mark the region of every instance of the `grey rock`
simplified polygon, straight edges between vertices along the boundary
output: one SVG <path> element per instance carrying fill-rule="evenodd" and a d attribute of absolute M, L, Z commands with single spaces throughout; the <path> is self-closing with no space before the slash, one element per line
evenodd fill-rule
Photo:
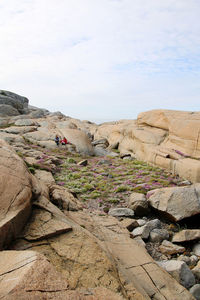
<path fill-rule="evenodd" d="M 191 260 L 189 256 L 181 255 L 177 258 L 179 261 L 184 261 L 187 265 L 191 265 Z"/>
<path fill-rule="evenodd" d="M 18 119 L 15 123 L 16 126 L 33 126 L 37 124 L 37 123 L 30 119 Z"/>
<path fill-rule="evenodd" d="M 30 115 L 31 118 L 40 118 L 44 117 L 47 113 L 45 113 L 45 111 L 41 109 L 38 109 L 38 110 L 31 112 Z"/>
<path fill-rule="evenodd" d="M 192 287 L 195 283 L 195 278 L 193 274 L 185 262 L 182 261 L 170 260 L 168 261 L 157 262 L 157 263 L 176 279 L 178 282 L 186 288 L 188 288 Z"/>
<path fill-rule="evenodd" d="M 134 211 L 130 209 L 126 208 L 112 208 L 114 209 L 110 209 L 108 213 L 110 215 L 116 217 L 133 217 L 134 215 Z"/>
<path fill-rule="evenodd" d="M 147 225 L 148 227 L 150 231 L 150 232 L 154 229 L 160 229 L 161 227 L 161 223 L 159 219 L 155 219 L 153 220 L 152 220 L 146 223 L 146 227 Z"/>
<path fill-rule="evenodd" d="M 196 300 L 200 300 L 200 284 L 196 284 L 191 288 L 189 289 L 191 290 L 189 290 L 192 295 L 193 295 Z"/>
<path fill-rule="evenodd" d="M 143 219 L 139 219 L 137 220 L 138 226 L 144 226 L 147 222 L 147 221 Z"/>
<path fill-rule="evenodd" d="M 141 238 L 146 240 L 147 239 L 148 239 L 150 232 L 149 228 L 145 225 L 140 227 L 135 228 L 132 232 L 132 236 L 135 237 L 140 236 Z"/>
<path fill-rule="evenodd" d="M 165 240 L 169 239 L 169 234 L 167 230 L 163 229 L 160 229 L 157 228 L 153 229 L 150 233 L 150 241 L 153 242 L 163 242 L 161 241 Z"/>
<path fill-rule="evenodd" d="M 1 118 L 0 116 L 0 127 L 6 127 L 8 125 L 9 121 L 7 118 Z"/>
<path fill-rule="evenodd" d="M 24 97 L 8 91 L 2 90 L 0 90 L 0 104 L 4 104 L 9 105 L 18 110 L 19 113 L 23 113 L 23 110 L 28 108 L 28 99 Z"/>
<path fill-rule="evenodd" d="M 196 255 L 192 255 L 190 256 L 191 264 L 192 265 L 196 265 L 199 259 L 198 258 Z"/>
<path fill-rule="evenodd" d="M 10 105 L 4 104 L 0 104 L 0 116 L 4 117 L 7 116 L 14 116 L 19 115 L 19 111 L 15 108 Z"/>

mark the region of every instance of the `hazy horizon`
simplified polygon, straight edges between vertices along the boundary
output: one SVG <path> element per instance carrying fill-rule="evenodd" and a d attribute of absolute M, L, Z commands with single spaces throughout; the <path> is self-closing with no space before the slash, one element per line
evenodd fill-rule
<path fill-rule="evenodd" d="M 31 105 L 45 108 L 51 111 L 60 111 L 71 117 L 81 119 L 106 121 L 124 119 L 136 119 L 139 112 L 155 109 L 169 109 L 191 111 L 200 111 L 200 23 L 199 19 L 200 11 L 200 0 L 194 0 L 101 0 L 56 0 L 31 1 L 1 0 L 0 5 L 0 89 L 8 90 L 27 97 Z"/>

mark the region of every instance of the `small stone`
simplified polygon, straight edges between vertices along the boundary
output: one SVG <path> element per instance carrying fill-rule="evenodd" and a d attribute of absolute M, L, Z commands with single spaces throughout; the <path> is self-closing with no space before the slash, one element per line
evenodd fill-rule
<path fill-rule="evenodd" d="M 139 236 L 143 239 L 148 239 L 150 231 L 148 227 L 145 225 L 134 229 L 132 232 L 133 237 L 135 237 Z"/>
<path fill-rule="evenodd" d="M 182 285 L 186 288 L 189 288 L 195 284 L 195 278 L 193 274 L 185 262 L 182 261 L 170 260 L 168 261 L 156 262 L 162 267 L 170 274 Z"/>
<path fill-rule="evenodd" d="M 191 257 L 190 255 L 191 265 L 196 265 L 199 259 L 198 258 L 196 255 L 192 255 Z"/>
<path fill-rule="evenodd" d="M 185 248 L 174 244 L 166 240 L 165 239 L 159 247 L 159 251 L 160 249 L 161 253 L 170 255 L 179 253 L 183 253 L 185 250 Z"/>
<path fill-rule="evenodd" d="M 159 219 L 156 219 L 152 220 L 146 223 L 146 227 L 147 225 L 149 229 L 151 231 L 154 229 L 160 229 L 161 227 L 161 223 Z"/>
<path fill-rule="evenodd" d="M 79 162 L 76 164 L 82 166 L 87 166 L 88 164 L 88 160 L 83 160 Z"/>
<path fill-rule="evenodd" d="M 191 288 L 189 289 L 191 290 L 189 290 L 192 295 L 193 295 L 196 300 L 200 300 L 200 284 L 196 284 Z"/>
<path fill-rule="evenodd" d="M 142 226 L 146 224 L 147 222 L 147 221 L 143 219 L 139 219 L 137 220 L 138 226 Z"/>
<path fill-rule="evenodd" d="M 169 239 L 169 234 L 167 230 L 163 229 L 156 229 L 158 228 L 154 229 L 150 232 L 150 241 L 153 242 L 163 242 L 161 241 L 165 240 Z"/>
<path fill-rule="evenodd" d="M 191 265 L 191 261 L 190 257 L 184 255 L 180 255 L 177 259 L 180 261 L 184 261 L 187 265 Z"/>
<path fill-rule="evenodd" d="M 200 256 L 200 242 L 199 242 L 193 246 L 192 251 L 196 254 L 194 255 Z"/>
<path fill-rule="evenodd" d="M 133 217 L 134 215 L 134 211 L 130 209 L 126 208 L 112 208 L 114 209 L 110 209 L 108 213 L 110 215 L 116 217 Z"/>

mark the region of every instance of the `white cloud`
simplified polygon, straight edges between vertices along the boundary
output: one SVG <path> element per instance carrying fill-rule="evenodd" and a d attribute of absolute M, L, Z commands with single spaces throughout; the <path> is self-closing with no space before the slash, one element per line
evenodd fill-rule
<path fill-rule="evenodd" d="M 113 119 L 124 118 L 135 118 L 138 112 L 158 107 L 192 110 L 199 110 L 199 90 L 198 85 L 200 74 L 200 24 L 199 20 L 200 10 L 200 4 L 199 0 L 108 0 L 39 0 L 20 0 L 2 0 L 0 6 L 0 88 L 23 94 L 30 99 L 31 104 L 55 110 L 61 110 L 67 114 L 84 119 L 107 118 Z"/>

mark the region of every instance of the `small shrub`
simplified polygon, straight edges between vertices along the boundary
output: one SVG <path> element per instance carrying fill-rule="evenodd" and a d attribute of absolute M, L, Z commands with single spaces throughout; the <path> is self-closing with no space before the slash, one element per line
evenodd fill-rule
<path fill-rule="evenodd" d="M 33 174 L 35 174 L 35 168 L 33 167 L 29 167 L 28 170 Z"/>

